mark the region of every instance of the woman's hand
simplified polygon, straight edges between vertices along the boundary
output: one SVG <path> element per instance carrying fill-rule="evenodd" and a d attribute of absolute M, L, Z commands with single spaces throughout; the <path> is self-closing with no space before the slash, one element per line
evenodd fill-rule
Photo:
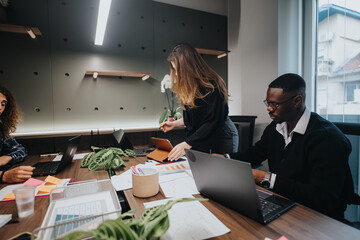
<path fill-rule="evenodd" d="M 172 130 L 177 127 L 184 126 L 184 119 L 183 118 L 173 121 L 167 121 L 160 124 L 160 129 L 164 132 L 166 133 L 167 132 Z"/>
<path fill-rule="evenodd" d="M 171 151 L 168 156 L 168 160 L 171 161 L 176 160 L 185 155 L 185 149 L 191 149 L 191 146 L 184 141 L 176 145 Z"/>
<path fill-rule="evenodd" d="M 160 128 L 164 133 L 165 131 L 165 133 L 174 129 L 175 127 L 175 122 L 167 121 L 160 124 Z"/>

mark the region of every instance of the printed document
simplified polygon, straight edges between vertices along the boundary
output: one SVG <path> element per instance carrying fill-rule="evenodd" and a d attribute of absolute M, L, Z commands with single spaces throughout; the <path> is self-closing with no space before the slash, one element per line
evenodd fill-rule
<path fill-rule="evenodd" d="M 176 203 L 168 212 L 170 222 L 170 226 L 168 230 L 161 238 L 163 240 L 169 240 L 198 239 L 206 239 L 219 236 L 230 232 L 230 229 L 228 228 L 219 220 L 204 206 L 198 201 L 192 202 L 184 202 Z M 165 204 L 171 199 L 162 199 L 164 200 L 155 201 L 143 204 L 147 208 Z"/>

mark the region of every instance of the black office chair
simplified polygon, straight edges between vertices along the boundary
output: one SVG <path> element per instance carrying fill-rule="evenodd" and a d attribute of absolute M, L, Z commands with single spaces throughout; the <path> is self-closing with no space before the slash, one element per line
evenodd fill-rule
<path fill-rule="evenodd" d="M 345 135 L 350 135 L 347 137 L 351 140 L 359 142 L 358 141 L 360 140 L 353 137 L 355 136 L 360 137 L 360 123 L 355 123 L 337 122 L 333 122 Z M 360 222 L 349 222 L 348 224 L 356 228 L 360 229 Z M 360 200 L 359 196 L 354 196 L 354 199 L 353 204 L 358 205 L 360 205 Z M 349 165 L 351 165 L 351 162 L 356 162 L 358 161 L 358 157 L 355 157 L 355 158 L 350 155 L 349 160 Z M 358 164 L 353 164 L 356 165 Z"/>
<path fill-rule="evenodd" d="M 236 115 L 238 116 L 229 116 L 230 118 L 234 123 L 237 128 L 239 136 L 239 144 L 238 151 L 245 151 L 249 149 L 253 144 L 254 133 L 255 125 L 255 119 L 258 117 L 256 116 Z"/>
<path fill-rule="evenodd" d="M 344 134 L 353 135 L 355 135 L 360 136 L 360 125 L 359 123 L 355 123 L 337 122 L 333 122 Z"/>

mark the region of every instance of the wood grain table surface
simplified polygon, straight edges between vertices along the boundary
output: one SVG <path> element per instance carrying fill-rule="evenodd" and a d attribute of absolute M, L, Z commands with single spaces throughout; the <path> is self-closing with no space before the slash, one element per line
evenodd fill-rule
<path fill-rule="evenodd" d="M 289 239 L 360 239 L 360 231 L 299 204 L 278 218 L 266 225 L 261 224 L 212 200 L 204 202 L 200 202 L 231 230 L 231 232 L 212 239 L 263 239 L 266 237 L 274 239 L 284 236 Z M 49 204 L 49 197 L 35 198 L 35 210 L 34 214 L 15 223 L 6 225 L 0 229 L 0 239 L 7 239 L 22 232 L 31 232 L 36 228 L 40 226 L 45 215 Z M 80 168 L 80 160 L 74 160 L 71 165 L 55 176 L 61 178 L 73 178 L 77 181 L 81 181 L 93 179 L 109 179 L 108 173 L 105 170 L 89 171 L 85 168 Z M 137 208 L 136 216 L 139 216 L 144 208 L 143 203 L 158 200 L 166 198 L 161 190 L 156 196 L 148 198 L 138 198 L 133 196 L 131 189 L 123 191 L 131 208 Z M 0 214 L 13 214 L 13 220 L 18 220 L 17 211 L 15 201 L 9 202 L 0 202 Z M 121 171 L 117 171 L 118 175 L 133 166 L 146 161 L 146 157 L 138 157 L 125 159 L 126 168 Z M 53 157 L 49 157 L 29 156 L 21 165 L 31 165 L 39 161 L 51 161 Z M 45 177 L 36 177 L 44 181 Z M 0 189 L 8 185 L 1 184 Z M 195 195 L 195 197 L 203 197 L 200 195 Z"/>

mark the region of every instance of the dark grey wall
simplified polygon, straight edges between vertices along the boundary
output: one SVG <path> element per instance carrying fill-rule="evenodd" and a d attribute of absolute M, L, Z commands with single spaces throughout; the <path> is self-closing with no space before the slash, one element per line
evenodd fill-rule
<path fill-rule="evenodd" d="M 98 0 L 13 0 L 7 9 L 8 23 L 38 27 L 43 34 L 41 38 L 32 39 L 26 34 L 0 32 L 0 83 L 6 86 L 13 91 L 23 114 L 23 120 L 17 132 L 47 131 L 79 129 L 102 129 L 155 126 L 166 104 L 165 97 L 160 91 L 160 82 L 165 74 L 169 72 L 169 66 L 166 59 L 173 46 L 180 42 L 188 42 L 196 47 L 226 50 L 227 46 L 227 17 L 145 0 L 113 0 L 111 8 L 103 46 L 93 45 L 95 35 L 98 7 Z M 100 77 L 96 80 L 84 75 L 89 69 L 152 72 L 152 77 L 146 81 L 136 78 Z M 216 56 L 205 55 L 204 59 L 227 81 L 227 58 L 216 59 Z M 93 110 L 96 106 L 99 110 Z M 40 111 L 34 109 L 39 107 Z"/>

